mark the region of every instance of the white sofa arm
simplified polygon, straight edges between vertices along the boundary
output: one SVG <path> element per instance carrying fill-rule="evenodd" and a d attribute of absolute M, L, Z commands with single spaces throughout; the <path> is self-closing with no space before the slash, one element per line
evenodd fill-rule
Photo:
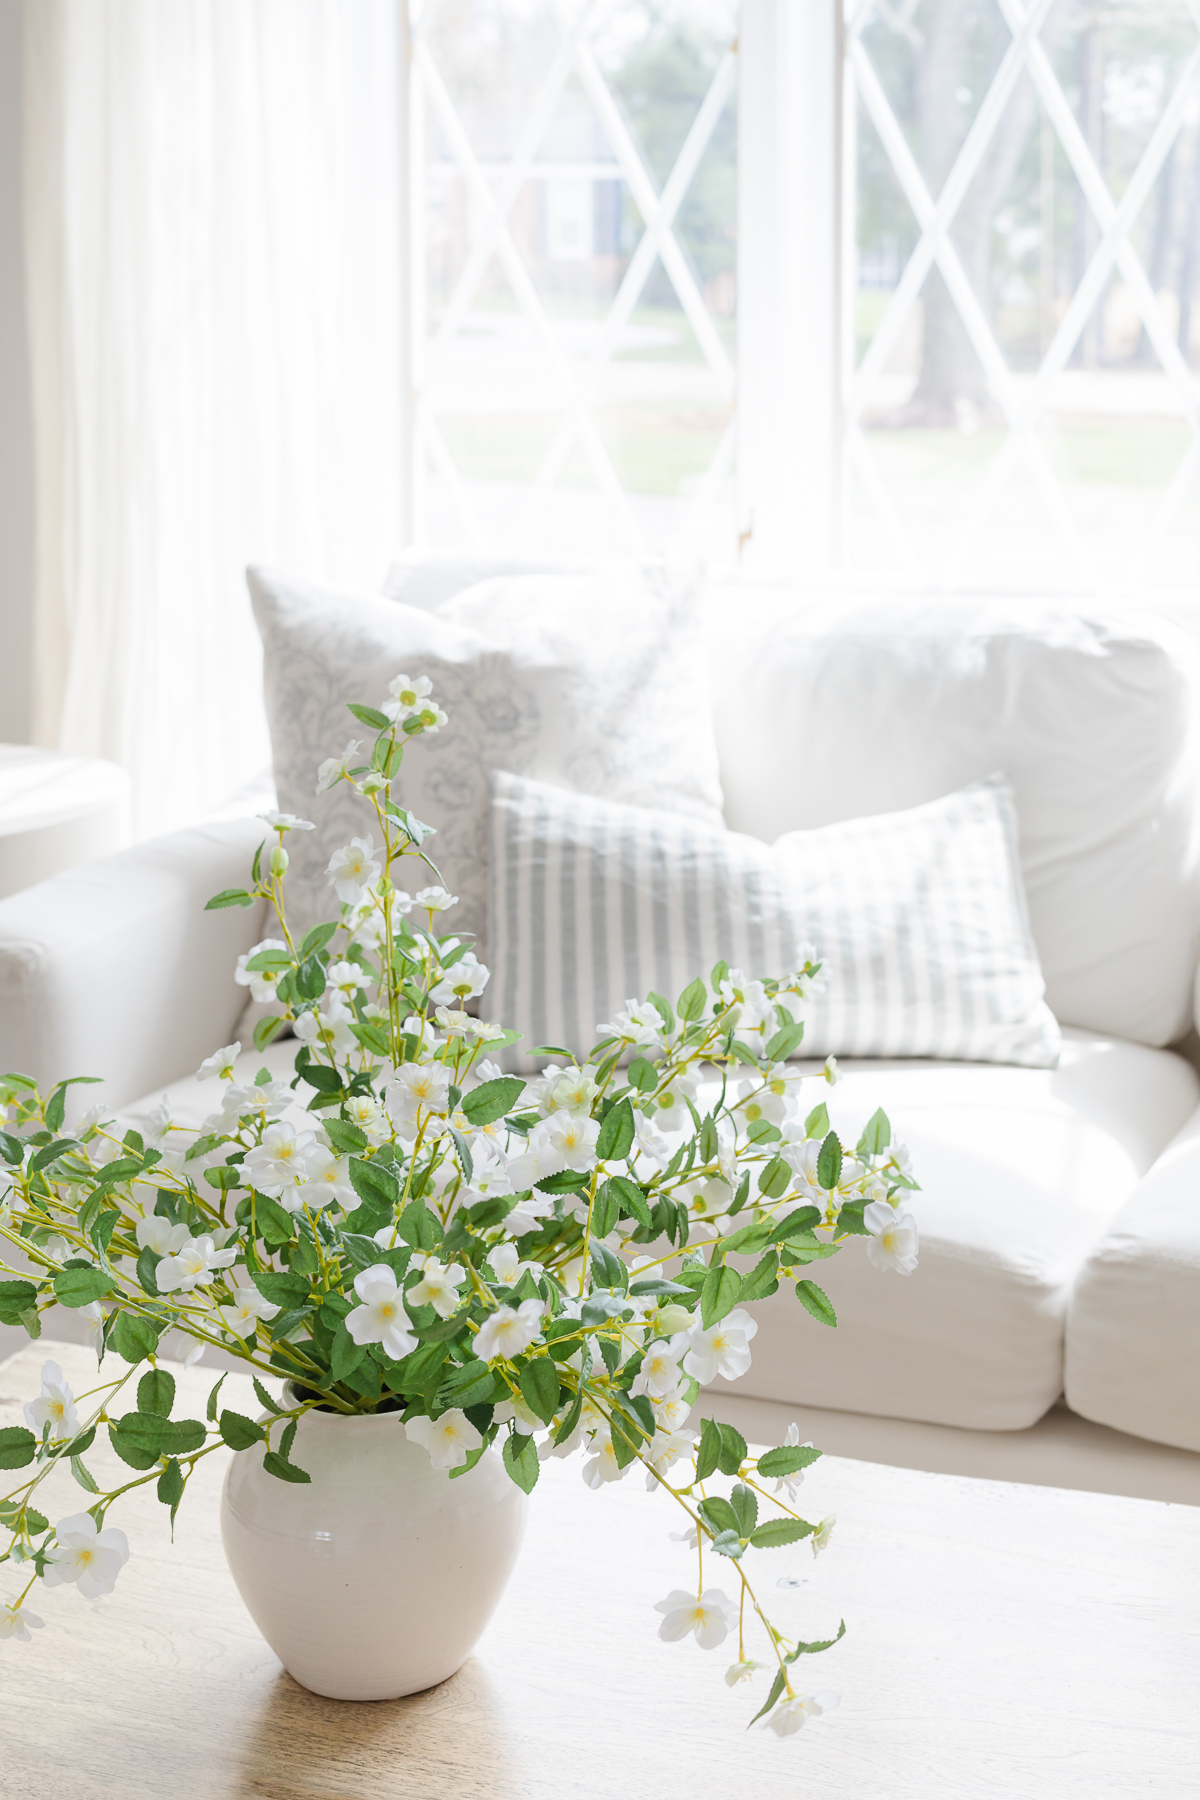
<path fill-rule="evenodd" d="M 205 1056 L 228 1041 L 247 995 L 232 979 L 236 958 L 265 934 L 264 903 L 204 912 L 205 901 L 222 889 L 246 886 L 253 852 L 264 832 L 260 820 L 246 818 L 197 826 L 70 870 L 0 901 L 0 1070 L 22 1071 L 42 1084 L 85 1074 L 103 1078 L 105 1103 L 119 1108 L 193 1070 Z M 73 1089 L 76 1107 L 93 1103 L 98 1089 Z"/>

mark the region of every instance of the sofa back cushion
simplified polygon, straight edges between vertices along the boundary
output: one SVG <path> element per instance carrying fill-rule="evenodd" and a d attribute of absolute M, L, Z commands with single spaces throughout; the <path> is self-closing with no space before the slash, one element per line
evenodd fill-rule
<path fill-rule="evenodd" d="M 1170 1043 L 1186 1031 L 1200 930 L 1197 888 L 1196 783 L 1190 752 L 1193 702 L 1192 645 L 1169 625 L 1097 616 L 1055 604 L 1023 601 L 893 599 L 858 603 L 728 587 L 710 592 L 707 621 L 727 824 L 771 842 L 785 831 L 910 808 L 1001 769 L 1016 791 L 1023 876 L 1049 1004 L 1061 1023 L 1155 1045 Z"/>

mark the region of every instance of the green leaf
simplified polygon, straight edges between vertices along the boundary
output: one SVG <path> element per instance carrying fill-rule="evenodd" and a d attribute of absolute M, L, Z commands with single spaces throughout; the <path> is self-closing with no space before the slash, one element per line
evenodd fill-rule
<path fill-rule="evenodd" d="M 169 1422 L 156 1415 L 147 1413 L 129 1413 L 109 1423 L 109 1436 L 113 1449 L 129 1466 L 142 1471 L 152 1468 L 164 1452 L 170 1427 Z"/>
<path fill-rule="evenodd" d="M 791 1653 L 786 1656 L 785 1662 L 789 1664 L 794 1663 L 800 1655 L 822 1653 L 832 1647 L 845 1635 L 846 1630 L 844 1619 L 840 1624 L 838 1632 L 833 1639 L 808 1643 L 797 1643 Z"/>
<path fill-rule="evenodd" d="M 96 1267 L 66 1267 L 54 1278 L 53 1289 L 57 1300 L 66 1307 L 76 1309 L 84 1307 L 110 1293 L 114 1285 L 113 1278 Z"/>
<path fill-rule="evenodd" d="M 94 1494 L 98 1494 L 100 1489 L 79 1456 L 71 1456 L 70 1461 L 71 1473 L 77 1483 L 87 1491 Z"/>
<path fill-rule="evenodd" d="M 206 1408 L 206 1417 L 209 1422 L 215 1422 L 217 1418 L 217 1409 L 219 1392 L 226 1375 L 222 1373 L 210 1393 Z"/>
<path fill-rule="evenodd" d="M 877 1109 L 865 1127 L 857 1147 L 857 1153 L 860 1157 L 873 1156 L 881 1153 L 889 1146 L 891 1139 L 891 1128 L 889 1119 L 882 1109 Z"/>
<path fill-rule="evenodd" d="M 28 1310 L 36 1304 L 37 1288 L 33 1283 L 26 1280 L 16 1279 L 14 1280 L 0 1280 L 0 1317 L 7 1323 L 15 1323 L 21 1312 Z"/>
<path fill-rule="evenodd" d="M 834 1133 L 830 1132 L 823 1141 L 817 1162 L 817 1179 L 820 1186 L 828 1191 L 832 1191 L 837 1186 L 841 1176 L 843 1155 L 840 1142 Z"/>
<path fill-rule="evenodd" d="M 796 1293 L 808 1312 L 819 1322 L 828 1326 L 835 1327 L 837 1323 L 836 1312 L 824 1291 L 814 1282 L 806 1279 L 796 1282 Z"/>
<path fill-rule="evenodd" d="M 224 1442 L 235 1451 L 242 1451 L 263 1440 L 265 1435 L 262 1427 L 245 1416 L 230 1410 L 221 1410 L 219 1421 L 219 1431 Z"/>
<path fill-rule="evenodd" d="M 107 1345 L 128 1363 L 135 1365 L 155 1353 L 162 1327 L 156 1322 L 128 1311 L 122 1311 L 117 1314 L 108 1334 Z"/>
<path fill-rule="evenodd" d="M 169 1416 L 174 1403 L 176 1386 L 174 1377 L 166 1370 L 154 1369 L 146 1373 L 139 1382 L 137 1392 L 137 1403 L 139 1412 L 154 1414 L 165 1418 Z"/>
<path fill-rule="evenodd" d="M 311 1475 L 285 1459 L 276 1452 L 268 1451 L 264 1456 L 262 1465 L 265 1471 L 275 1477 L 293 1483 L 306 1484 L 311 1482 Z"/>
<path fill-rule="evenodd" d="M 255 1393 L 261 1405 L 268 1411 L 277 1416 L 282 1415 L 282 1409 L 265 1388 L 256 1376 L 252 1376 L 252 1382 Z"/>
<path fill-rule="evenodd" d="M 33 1460 L 37 1450 L 37 1440 L 32 1432 L 23 1427 L 9 1426 L 0 1429 L 0 1469 L 15 1469 L 25 1466 Z"/>
<path fill-rule="evenodd" d="M 777 1548 L 799 1541 L 811 1535 L 815 1529 L 813 1525 L 804 1521 L 777 1517 L 763 1524 L 749 1534 L 751 1544 L 758 1548 Z"/>
<path fill-rule="evenodd" d="M 306 1304 L 311 1296 L 311 1284 L 304 1276 L 290 1273 L 285 1274 L 268 1271 L 252 1270 L 250 1274 L 252 1282 L 263 1297 L 269 1302 L 285 1308 L 292 1308 Z"/>
<path fill-rule="evenodd" d="M 24 1149 L 20 1139 L 12 1134 L 5 1131 L 0 1131 L 0 1154 L 11 1167 L 19 1167 L 23 1160 Z"/>
<path fill-rule="evenodd" d="M 805 1138 L 812 1139 L 819 1137 L 824 1138 L 829 1130 L 829 1117 L 826 1105 L 821 1103 L 811 1111 L 805 1122 Z"/>
<path fill-rule="evenodd" d="M 713 1532 L 732 1531 L 738 1536 L 742 1535 L 738 1516 L 730 1502 L 721 1496 L 712 1496 L 700 1502 L 698 1509 L 700 1516 Z"/>
<path fill-rule="evenodd" d="M 719 1149 L 719 1139 L 715 1119 L 710 1115 L 704 1119 L 700 1129 L 698 1144 L 698 1155 L 702 1163 L 710 1163 L 717 1157 Z"/>
<path fill-rule="evenodd" d="M 597 1239 L 606 1238 L 616 1226 L 620 1216 L 620 1201 L 611 1181 L 605 1181 L 598 1189 L 591 1208 L 591 1229 Z"/>
<path fill-rule="evenodd" d="M 757 1522 L 758 1512 L 758 1502 L 752 1490 L 742 1483 L 737 1483 L 731 1492 L 730 1501 L 737 1518 L 739 1535 L 744 1538 L 749 1537 L 753 1531 Z"/>
<path fill-rule="evenodd" d="M 256 1232 L 268 1246 L 279 1246 L 290 1241 L 295 1233 L 294 1219 L 276 1201 L 267 1196 L 255 1194 L 252 1203 Z"/>
<path fill-rule="evenodd" d="M 777 1031 L 767 1043 L 763 1052 L 764 1059 L 772 1063 L 783 1061 L 792 1056 L 801 1043 L 804 1033 L 804 1023 L 800 1022 L 786 1026 Z"/>
<path fill-rule="evenodd" d="M 481 1083 L 464 1096 L 461 1103 L 461 1109 L 471 1124 L 476 1127 L 495 1122 L 513 1109 L 527 1083 L 515 1077 L 501 1077 Z"/>
<path fill-rule="evenodd" d="M 254 904 L 254 899 L 252 895 L 241 889 L 225 889 L 214 896 L 206 903 L 204 910 L 215 910 L 231 906 L 248 906 Z"/>
<path fill-rule="evenodd" d="M 337 1119 L 327 1119 L 324 1123 L 324 1129 L 336 1153 L 340 1155 L 348 1155 L 367 1148 L 369 1141 L 365 1133 L 351 1123 Z"/>
<path fill-rule="evenodd" d="M 744 1278 L 738 1303 L 745 1305 L 774 1293 L 778 1286 L 778 1254 L 770 1249 Z"/>
<path fill-rule="evenodd" d="M 339 927 L 335 922 L 325 922 L 312 927 L 303 937 L 298 950 L 299 959 L 303 960 L 324 948 L 334 936 Z"/>
<path fill-rule="evenodd" d="M 184 1491 L 184 1479 L 178 1462 L 172 1458 L 168 1463 L 156 1485 L 156 1491 L 159 1501 L 171 1508 L 173 1513 L 178 1506 Z"/>
<path fill-rule="evenodd" d="M 701 1292 L 701 1314 L 703 1326 L 708 1329 L 729 1313 L 737 1303 L 743 1284 L 741 1275 L 726 1265 L 713 1265 L 709 1270 Z"/>
<path fill-rule="evenodd" d="M 670 1004 L 662 995 L 650 990 L 647 994 L 647 1000 L 655 1007 L 663 1021 L 664 1029 L 668 1034 L 675 1030 L 675 1016 Z"/>
<path fill-rule="evenodd" d="M 79 1147 L 77 1140 L 69 1138 L 55 1140 L 39 1149 L 30 1162 L 30 1173 L 38 1172 L 51 1165 L 60 1157 Z"/>
<path fill-rule="evenodd" d="M 718 1467 L 725 1475 L 734 1475 L 739 1472 L 741 1465 L 748 1455 L 748 1447 L 745 1439 L 736 1428 L 726 1423 L 718 1422 L 717 1426 L 720 1442 L 720 1449 L 718 1459 Z"/>
<path fill-rule="evenodd" d="M 547 1357 L 532 1360 L 520 1371 L 519 1382 L 521 1392 L 531 1411 L 546 1424 L 550 1423 L 557 1409 L 559 1401 L 559 1376 L 553 1361 Z"/>
<path fill-rule="evenodd" d="M 196 1420 L 184 1420 L 176 1422 L 166 1420 L 163 1440 L 163 1449 L 165 1453 L 176 1455 L 189 1453 L 202 1447 L 206 1441 L 207 1435 L 204 1424 Z"/>
<path fill-rule="evenodd" d="M 766 1715 L 772 1709 L 783 1692 L 786 1679 L 784 1669 L 777 1669 L 774 1680 L 765 1703 L 750 1721 L 751 1725 Z"/>
<path fill-rule="evenodd" d="M 629 1082 L 642 1093 L 650 1093 L 658 1084 L 659 1076 L 655 1065 L 647 1059 L 639 1056 L 634 1058 L 629 1064 L 628 1073 Z"/>
<path fill-rule="evenodd" d="M 766 1452 L 758 1460 L 758 1470 L 761 1475 L 768 1478 L 778 1478 L 794 1474 L 807 1467 L 821 1456 L 822 1452 L 809 1446 L 789 1446 L 779 1446 Z"/>
<path fill-rule="evenodd" d="M 635 1129 L 632 1107 L 629 1098 L 617 1102 L 609 1112 L 601 1125 L 596 1147 L 596 1156 L 599 1161 L 620 1161 L 627 1157 L 633 1144 Z"/>
<path fill-rule="evenodd" d="M 348 709 L 358 721 L 376 730 L 387 730 L 391 723 L 385 714 L 365 704 L 351 702 L 347 704 Z"/>
<path fill-rule="evenodd" d="M 335 1329 L 330 1355 L 330 1369 L 332 1378 L 335 1383 L 344 1381 L 363 1361 L 367 1354 L 366 1346 L 357 1344 L 350 1335 L 343 1322 Z"/>
<path fill-rule="evenodd" d="M 786 1193 L 793 1180 L 792 1171 L 787 1163 L 777 1155 L 768 1162 L 760 1174 L 758 1183 L 760 1192 L 766 1199 L 779 1199 Z"/>
<path fill-rule="evenodd" d="M 503 1448 L 503 1463 L 510 1477 L 524 1493 L 529 1494 L 536 1485 L 540 1471 L 540 1465 L 532 1436 L 515 1433 L 508 1435 Z"/>
<path fill-rule="evenodd" d="M 695 1021 L 701 1017 L 705 1008 L 707 997 L 707 990 L 701 978 L 696 978 L 681 993 L 678 1003 L 678 1012 L 681 1019 L 688 1022 Z"/>
<path fill-rule="evenodd" d="M 390 1215 L 399 1203 L 400 1189 L 398 1181 L 385 1164 L 376 1157 L 368 1161 L 356 1156 L 351 1156 L 348 1165 L 351 1182 L 360 1199 L 365 1203 L 386 1210 Z"/>

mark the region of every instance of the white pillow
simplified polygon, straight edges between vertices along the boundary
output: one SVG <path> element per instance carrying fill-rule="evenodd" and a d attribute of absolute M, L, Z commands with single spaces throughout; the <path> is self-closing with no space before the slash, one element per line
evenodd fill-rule
<path fill-rule="evenodd" d="M 488 556 L 415 549 L 404 552 L 389 569 L 383 588 L 384 597 L 427 610 L 439 610 L 443 603 L 469 587 L 501 577 L 532 575 L 563 575 L 572 576 L 645 574 L 660 586 L 668 567 L 660 558 L 604 560 Z M 689 584 L 695 578 L 689 567 L 681 578 Z M 679 573 L 677 566 L 671 565 L 671 576 Z"/>
<path fill-rule="evenodd" d="M 1190 984 L 1200 948 L 1199 834 L 1196 828 L 1194 643 L 1161 619 L 1097 616 L 1061 603 L 966 597 L 834 603 L 775 591 L 726 588 L 709 595 L 708 618 L 712 674 L 737 704 L 717 704 L 716 725 L 728 824 L 770 841 L 783 832 L 910 808 L 1002 768 L 1013 784 L 1020 826 L 1021 867 L 1050 1006 L 1062 1023 L 1153 1045 L 1171 1044 L 1190 1027 Z"/>
<path fill-rule="evenodd" d="M 720 823 L 721 807 L 712 716 L 694 605 L 679 595 L 658 595 L 639 577 L 580 579 L 533 577 L 491 582 L 463 612 L 489 613 L 496 629 L 485 636 L 466 624 L 383 599 L 341 597 L 259 568 L 248 576 L 264 650 L 264 683 L 280 809 L 315 821 L 315 832 L 290 834 L 289 902 L 299 931 L 337 911 L 325 869 L 336 848 L 371 829 L 370 813 L 344 782 L 320 797 L 315 792 L 318 765 L 355 738 L 369 746 L 373 734 L 345 711 L 348 700 L 380 704 L 394 675 L 427 676 L 450 724 L 408 749 L 396 789 L 399 799 L 437 832 L 425 847 L 460 904 L 443 925 L 483 939 L 486 929 L 490 770 L 500 766 L 631 803 L 666 804 L 697 820 Z M 398 883 L 411 891 L 434 880 L 415 860 L 402 866 Z"/>
<path fill-rule="evenodd" d="M 1015 815 L 1008 783 L 997 775 L 911 811 L 785 834 L 773 846 L 667 812 L 616 805 L 501 772 L 493 777 L 490 927 L 493 980 L 487 1014 L 522 1032 L 521 1058 L 543 1043 L 585 1053 L 627 1000 L 655 990 L 673 1003 L 686 984 L 722 959 L 753 977 L 788 975 L 802 964 L 807 941 L 823 962 L 828 991 L 808 1002 L 802 1056 L 949 1058 L 1050 1068 L 1059 1058 L 1060 1030 L 1046 1003 L 1016 859 Z"/>

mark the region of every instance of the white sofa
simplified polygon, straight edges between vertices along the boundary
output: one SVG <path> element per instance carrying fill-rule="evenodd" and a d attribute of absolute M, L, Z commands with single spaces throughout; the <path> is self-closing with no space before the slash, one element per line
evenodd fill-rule
<path fill-rule="evenodd" d="M 1200 1451 L 1200 1079 L 1177 1045 L 1191 1028 L 1200 921 L 1196 829 L 1198 774 L 1192 755 L 1193 680 L 1187 644 L 1168 632 L 1020 602 L 849 604 L 726 586 L 706 598 L 727 821 L 759 835 L 913 805 L 1002 767 L 1016 786 L 1026 889 L 1050 1002 L 1065 1029 L 1065 1051 L 1056 1070 L 931 1063 L 849 1064 L 830 1108 L 852 1126 L 881 1103 L 914 1154 L 922 1261 L 912 1279 L 878 1275 L 852 1245 L 822 1276 L 840 1315 L 838 1331 L 822 1329 L 779 1298 L 763 1307 L 753 1370 L 737 1391 L 765 1398 L 976 1431 L 1021 1432 L 1061 1399 L 1082 1418 L 1165 1445 Z M 0 1065 L 44 1079 L 100 1073 L 112 1102 L 133 1113 L 168 1091 L 180 1122 L 197 1122 L 212 1104 L 188 1072 L 234 1033 L 244 994 L 232 981 L 234 959 L 265 933 L 257 910 L 201 911 L 212 891 L 242 884 L 260 829 L 252 818 L 204 824 L 83 867 L 0 902 Z M 244 1061 L 287 1068 L 286 1042 Z"/>

